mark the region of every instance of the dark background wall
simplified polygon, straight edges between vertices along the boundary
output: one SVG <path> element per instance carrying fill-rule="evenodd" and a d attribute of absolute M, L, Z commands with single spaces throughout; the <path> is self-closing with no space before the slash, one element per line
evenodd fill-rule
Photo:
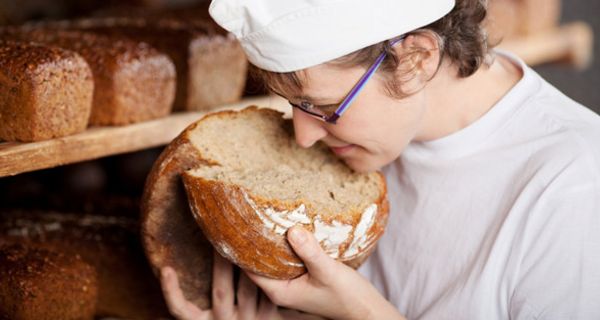
<path fill-rule="evenodd" d="M 594 59 L 590 67 L 582 71 L 579 71 L 567 66 L 563 66 L 555 64 L 541 65 L 534 68 L 547 80 L 566 94 L 575 100 L 585 105 L 596 112 L 600 114 L 600 0 L 562 0 L 562 22 L 583 21 L 591 25 L 594 31 Z"/>

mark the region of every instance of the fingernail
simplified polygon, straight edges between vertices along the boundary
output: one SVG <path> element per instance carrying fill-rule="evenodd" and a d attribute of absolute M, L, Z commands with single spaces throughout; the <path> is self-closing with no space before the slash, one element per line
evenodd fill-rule
<path fill-rule="evenodd" d="M 294 227 L 289 230 L 290 235 L 290 239 L 295 243 L 297 244 L 301 244 L 306 240 L 306 236 L 305 231 L 298 227 Z"/>

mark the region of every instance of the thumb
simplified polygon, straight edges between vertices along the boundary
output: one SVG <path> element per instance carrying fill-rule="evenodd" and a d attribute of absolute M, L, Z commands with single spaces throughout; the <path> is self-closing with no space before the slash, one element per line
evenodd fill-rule
<path fill-rule="evenodd" d="M 310 275 L 315 278 L 322 280 L 328 279 L 334 271 L 336 266 L 336 261 L 326 254 L 313 234 L 299 226 L 294 226 L 288 230 L 287 235 L 288 240 L 295 252 L 305 264 Z"/>

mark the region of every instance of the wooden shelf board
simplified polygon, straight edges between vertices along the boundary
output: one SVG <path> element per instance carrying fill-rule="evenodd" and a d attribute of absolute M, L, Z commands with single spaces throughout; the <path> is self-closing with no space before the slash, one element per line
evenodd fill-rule
<path fill-rule="evenodd" d="M 44 141 L 28 143 L 16 143 L 10 142 L 0 143 L 0 177 L 11 176 L 22 173 L 64 165 L 124 153 L 132 152 L 168 144 L 172 140 L 190 124 L 207 114 L 208 112 L 185 112 L 176 113 L 160 119 L 125 126 L 111 127 L 92 127 L 83 132 L 73 135 Z M 247 98 L 236 103 L 220 107 L 210 112 L 225 110 L 238 110 L 250 105 L 273 108 L 289 114 L 290 110 L 286 101 L 278 97 L 264 96 L 253 98 Z"/>
<path fill-rule="evenodd" d="M 587 23 L 579 21 L 575 21 L 529 35 L 519 37 L 509 38 L 499 45 L 500 48 L 514 53 L 521 57 L 527 64 L 532 65 L 547 63 L 561 62 L 569 64 L 575 68 L 582 69 L 589 67 L 593 56 L 593 32 L 591 28 Z"/>

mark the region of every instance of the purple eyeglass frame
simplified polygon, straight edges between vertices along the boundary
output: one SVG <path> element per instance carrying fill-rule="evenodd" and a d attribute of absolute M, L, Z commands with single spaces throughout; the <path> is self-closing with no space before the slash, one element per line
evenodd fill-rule
<path fill-rule="evenodd" d="M 387 55 L 386 51 L 383 51 L 360 79 L 346 96 L 339 106 L 331 116 L 324 115 L 313 112 L 302 106 L 289 102 L 291 106 L 311 115 L 321 120 L 335 125 L 337 121 L 349 107 L 350 105 L 358 95 L 365 85 L 372 77 L 380 66 Z M 402 41 L 407 35 L 403 35 L 390 41 L 390 47 Z"/>

